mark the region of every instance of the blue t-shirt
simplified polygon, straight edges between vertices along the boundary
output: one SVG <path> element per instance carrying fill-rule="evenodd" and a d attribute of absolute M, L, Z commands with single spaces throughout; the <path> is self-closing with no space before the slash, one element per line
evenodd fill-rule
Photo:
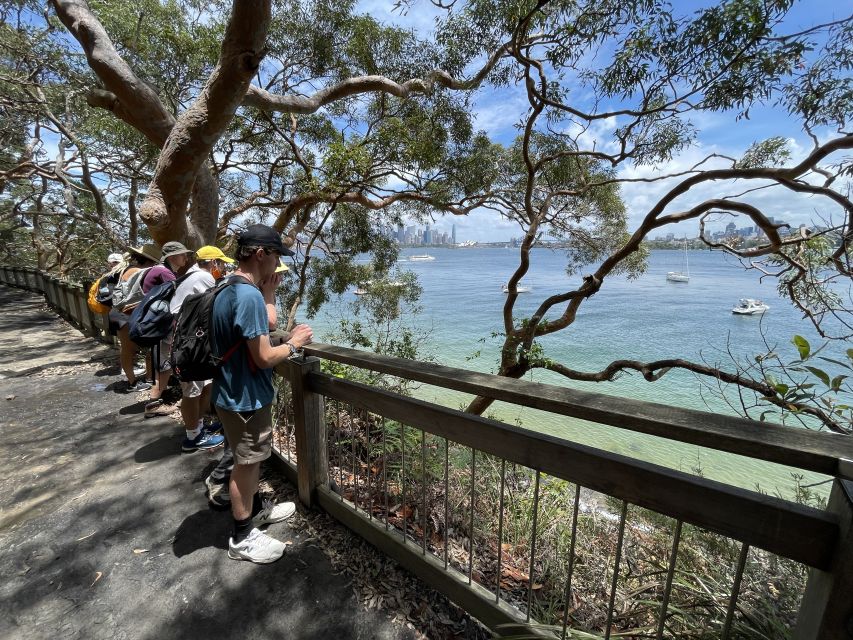
<path fill-rule="evenodd" d="M 262 294 L 255 286 L 247 284 L 236 284 L 219 293 L 215 299 L 213 313 L 213 349 L 216 354 L 223 355 L 241 339 L 247 340 L 269 333 L 268 315 Z M 271 404 L 273 400 L 272 369 L 250 368 L 248 346 L 243 343 L 222 367 L 220 375 L 214 380 L 212 394 L 216 406 L 232 411 L 253 411 Z"/>

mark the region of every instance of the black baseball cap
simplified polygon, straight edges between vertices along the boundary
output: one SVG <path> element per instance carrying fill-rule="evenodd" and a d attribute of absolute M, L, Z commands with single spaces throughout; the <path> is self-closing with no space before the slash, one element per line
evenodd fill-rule
<path fill-rule="evenodd" d="M 239 246 L 255 246 L 272 249 L 276 251 L 283 256 L 293 256 L 294 252 L 284 246 L 280 233 L 271 227 L 263 224 L 252 224 L 238 234 L 237 241 Z"/>

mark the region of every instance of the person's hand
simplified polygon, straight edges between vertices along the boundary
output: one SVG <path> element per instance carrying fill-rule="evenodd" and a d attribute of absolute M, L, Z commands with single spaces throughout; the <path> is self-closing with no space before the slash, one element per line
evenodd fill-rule
<path fill-rule="evenodd" d="M 269 276 L 261 280 L 258 285 L 266 301 L 273 301 L 274 299 L 275 291 L 281 283 L 282 277 L 282 273 L 274 273 Z"/>
<path fill-rule="evenodd" d="M 311 343 L 313 338 L 313 331 L 310 326 L 301 323 L 294 328 L 287 341 L 291 343 L 297 349 L 301 349 L 303 346 Z"/>

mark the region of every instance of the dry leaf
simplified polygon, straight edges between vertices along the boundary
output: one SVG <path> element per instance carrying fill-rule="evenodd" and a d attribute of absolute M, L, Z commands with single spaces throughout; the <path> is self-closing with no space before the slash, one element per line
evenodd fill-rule
<path fill-rule="evenodd" d="M 93 536 L 97 532 L 92 532 L 92 533 L 77 539 L 78 542 L 86 539 Z"/>
<path fill-rule="evenodd" d="M 9 401 L 14 399 L 18 396 L 14 395 L 8 395 L 10 396 L 6 396 L 6 400 Z"/>
<path fill-rule="evenodd" d="M 146 553 L 150 550 L 148 549 L 134 549 L 133 552 L 135 554 L 139 554 Z"/>
<path fill-rule="evenodd" d="M 95 577 L 92 583 L 91 582 L 90 588 L 95 585 L 95 584 L 102 576 L 103 575 L 102 572 L 96 572 Z"/>

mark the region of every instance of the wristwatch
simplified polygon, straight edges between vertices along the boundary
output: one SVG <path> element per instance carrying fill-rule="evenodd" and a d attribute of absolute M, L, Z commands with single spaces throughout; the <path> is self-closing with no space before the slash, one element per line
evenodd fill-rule
<path fill-rule="evenodd" d="M 290 357 L 296 356 L 298 351 L 296 348 L 291 342 L 285 342 L 284 344 L 288 346 L 290 351 Z"/>

